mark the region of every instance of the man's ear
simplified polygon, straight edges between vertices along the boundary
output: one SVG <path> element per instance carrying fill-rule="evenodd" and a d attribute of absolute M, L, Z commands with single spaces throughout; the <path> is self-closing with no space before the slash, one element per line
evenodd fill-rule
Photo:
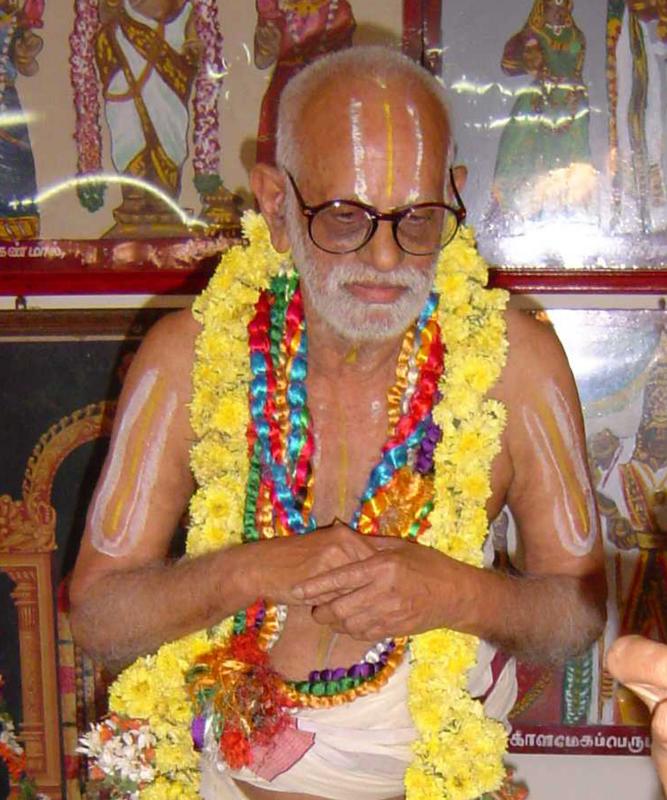
<path fill-rule="evenodd" d="M 290 247 L 285 224 L 285 179 L 278 168 L 264 163 L 259 163 L 253 167 L 250 176 L 250 185 L 269 228 L 271 241 L 275 249 L 279 252 L 286 252 Z"/>
<path fill-rule="evenodd" d="M 452 167 L 452 172 L 456 188 L 460 195 L 462 194 L 467 180 L 468 172 L 466 165 L 457 165 Z"/>

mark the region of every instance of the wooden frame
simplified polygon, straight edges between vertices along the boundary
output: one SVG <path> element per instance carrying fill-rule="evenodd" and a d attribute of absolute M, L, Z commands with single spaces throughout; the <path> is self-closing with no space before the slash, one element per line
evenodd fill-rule
<path fill-rule="evenodd" d="M 56 589 L 66 568 L 62 566 L 75 533 L 58 526 L 60 517 L 71 513 L 55 500 L 63 495 L 54 491 L 56 476 L 63 481 L 61 468 L 77 449 L 110 435 L 115 395 L 109 398 L 109 379 L 128 343 L 141 340 L 147 329 L 164 311 L 160 309 L 92 311 L 0 311 L 0 347 L 27 345 L 25 360 L 15 362 L 22 373 L 34 372 L 35 362 L 29 361 L 33 346 L 42 342 L 59 347 L 81 346 L 83 353 L 96 353 L 95 346 L 98 342 L 113 359 L 100 367 L 95 365 L 82 381 L 83 389 L 71 405 L 61 403 L 70 395 L 49 393 L 42 402 L 36 394 L 38 423 L 32 429 L 40 433 L 26 432 L 16 411 L 25 404 L 26 391 L 20 391 L 3 400 L 3 415 L 18 433 L 14 441 L 20 445 L 9 474 L 5 468 L 0 486 L 0 570 L 15 584 L 10 594 L 18 623 L 17 642 L 2 642 L 3 647 L 19 646 L 20 688 L 15 686 L 22 711 L 18 732 L 25 745 L 28 775 L 51 800 L 79 798 L 75 750 L 79 725 L 87 713 L 76 706 L 76 700 L 82 692 L 81 654 L 73 648 L 65 625 L 56 626 Z M 67 661 L 63 660 L 63 645 L 69 645 Z M 9 486 L 20 486 L 20 496 L 4 482 L 9 479 Z M 19 398 L 13 407 L 8 401 L 12 396 Z M 87 465 L 93 453 L 84 456 Z M 76 499 L 66 501 L 75 508 Z M 59 617 L 64 613 L 59 600 Z M 65 359 L 57 368 L 70 363 Z"/>
<path fill-rule="evenodd" d="M 61 799 L 61 753 L 56 662 L 56 649 L 53 596 L 51 589 L 51 550 L 56 546 L 53 537 L 45 528 L 41 528 L 42 537 L 27 535 L 20 528 L 25 521 L 22 517 L 30 513 L 24 503 L 17 503 L 12 510 L 16 513 L 6 534 L 1 541 L 0 568 L 16 584 L 11 594 L 18 612 L 23 720 L 18 731 L 25 745 L 27 772 L 35 781 L 37 786 L 53 800 Z M 4 496 L 0 501 L 0 522 L 7 508 L 3 508 Z M 19 547 L 22 552 L 6 552 Z"/>

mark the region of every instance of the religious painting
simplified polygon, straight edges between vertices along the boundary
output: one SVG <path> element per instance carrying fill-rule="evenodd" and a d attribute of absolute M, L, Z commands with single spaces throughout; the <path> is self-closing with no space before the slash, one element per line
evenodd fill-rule
<path fill-rule="evenodd" d="M 256 162 L 275 163 L 275 143 L 278 103 L 282 90 L 289 80 L 305 66 L 319 56 L 352 45 L 355 28 L 355 20 L 351 4 L 346 0 L 257 0 L 257 24 L 254 36 L 254 63 L 259 70 L 272 69 L 270 82 L 263 96 L 259 117 Z"/>
<path fill-rule="evenodd" d="M 215 0 L 165 0 L 156 3 L 143 0 L 76 0 L 71 37 L 71 78 L 77 115 L 75 135 L 78 148 L 77 193 L 82 206 L 92 213 L 104 204 L 105 183 L 116 179 L 102 174 L 102 141 L 99 114 L 102 105 L 109 136 L 111 162 L 120 179 L 121 203 L 113 210 L 114 224 L 104 235 L 116 238 L 139 238 L 186 235 L 196 222 L 179 204 L 183 172 L 192 135 L 193 182 L 201 203 L 196 220 L 202 225 L 217 223 L 225 229 L 234 228 L 234 203 L 221 181 L 218 101 L 224 68 L 218 8 Z"/>
<path fill-rule="evenodd" d="M 43 39 L 34 31 L 43 27 L 44 0 L 1 0 L 0 5 L 0 116 L 3 125 L 0 131 L 0 240 L 17 240 L 38 238 L 40 230 L 39 211 L 34 201 L 37 192 L 35 164 L 29 129 L 29 120 L 34 114 L 23 109 L 17 86 L 17 78 L 31 78 L 39 72 L 38 58 L 43 46 Z"/>
<path fill-rule="evenodd" d="M 0 189 L 0 239 L 12 240 L 0 245 L 0 294 L 15 296 L 50 293 L 159 292 L 166 290 L 186 293 L 185 285 L 200 290 L 223 251 L 240 241 L 242 212 L 255 206 L 248 175 L 257 160 L 273 160 L 277 104 L 285 81 L 313 59 L 350 44 L 380 44 L 404 50 L 417 60 L 424 60 L 438 28 L 420 0 L 263 0 L 241 4 L 232 0 L 77 0 L 56 4 L 38 0 L 0 0 L 0 94 L 4 98 L 0 166 L 7 173 Z M 103 270 L 113 273 L 111 281 L 100 275 Z"/>
<path fill-rule="evenodd" d="M 0 436 L 0 586 L 0 671 L 4 679 L 3 693 L 26 754 L 27 774 L 51 800 L 81 798 L 86 775 L 83 762 L 76 751 L 79 734 L 103 712 L 109 677 L 73 644 L 69 626 L 67 587 L 85 522 L 86 511 L 106 450 L 117 396 L 130 360 L 148 326 L 163 313 L 161 309 L 105 311 L 59 312 L 0 312 L 0 355 L 5 383 L 13 388 L 1 396 L 0 408 L 4 422 Z"/>
<path fill-rule="evenodd" d="M 608 0 L 607 49 L 610 115 L 610 152 L 615 155 L 610 165 L 612 194 L 612 226 L 619 231 L 638 230 L 664 244 L 667 240 L 667 186 L 665 182 L 665 168 L 667 164 L 664 141 L 667 110 L 665 103 L 667 80 L 665 57 L 667 53 L 667 4 L 661 0 L 650 2 L 643 0 Z"/>
<path fill-rule="evenodd" d="M 545 313 L 565 346 L 576 379 L 583 406 L 590 465 L 601 515 L 609 594 L 607 608 L 608 620 L 604 635 L 586 654 L 570 660 L 558 670 L 521 663 L 518 669 L 520 695 L 511 717 L 513 728 L 509 743 L 514 752 L 646 755 L 650 749 L 648 712 L 634 695 L 614 682 L 604 667 L 605 653 L 618 636 L 634 633 L 667 643 L 667 319 L 663 310 L 582 310 L 554 309 Z M 512 521 L 506 517 L 495 524 L 496 545 L 512 541 Z"/>
<path fill-rule="evenodd" d="M 419 0 L 258 0 L 249 4 L 223 0 L 73 0 L 58 4 L 37 0 L 0 0 L 0 100 L 3 122 L 0 140 L 0 172 L 5 175 L 0 192 L 0 239 L 40 241 L 40 250 L 3 252 L 0 261 L 4 265 L 59 267 L 67 264 L 98 266 L 97 255 L 125 267 L 128 258 L 147 268 L 180 268 L 167 252 L 146 259 L 143 245 L 117 256 L 115 245 L 138 241 L 174 243 L 220 236 L 216 254 L 238 238 L 241 211 L 254 205 L 247 176 L 257 159 L 273 159 L 277 103 L 285 82 L 306 64 L 325 53 L 357 43 L 380 43 L 401 48 L 405 18 L 416 30 L 423 15 Z M 109 239 L 105 252 L 91 255 L 73 242 Z"/>
<path fill-rule="evenodd" d="M 582 82 L 586 50 L 586 40 L 574 17 L 571 0 L 544 3 L 536 2 L 521 29 L 505 43 L 501 61 L 502 73 L 509 78 L 528 75 L 532 81 L 525 90 L 517 94 L 499 140 L 488 208 L 484 223 L 497 230 L 515 229 L 520 225 L 527 226 L 562 209 L 568 217 L 587 216 L 596 181 L 591 161 L 589 134 L 590 111 L 587 86 Z M 579 185 L 585 187 L 583 193 L 576 190 Z"/>
<path fill-rule="evenodd" d="M 664 182 L 663 128 L 666 112 L 664 58 L 667 23 L 661 4 L 627 0 L 509 0 L 491 5 L 480 0 L 444 0 L 442 4 L 442 76 L 450 95 L 455 125 L 458 159 L 469 167 L 469 178 L 465 197 L 483 254 L 498 267 L 593 270 L 630 267 L 660 268 L 667 265 L 667 195 Z"/>

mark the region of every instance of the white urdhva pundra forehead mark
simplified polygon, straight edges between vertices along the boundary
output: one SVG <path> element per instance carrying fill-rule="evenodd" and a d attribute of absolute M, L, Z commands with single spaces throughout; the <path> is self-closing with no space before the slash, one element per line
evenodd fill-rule
<path fill-rule="evenodd" d="M 419 198 L 419 187 L 421 184 L 424 150 L 424 141 L 423 132 L 419 115 L 413 104 L 407 105 L 407 111 L 413 124 L 413 128 L 416 147 L 416 160 L 414 173 L 415 183 L 411 188 L 408 195 L 407 202 L 412 203 L 416 202 Z"/>
<path fill-rule="evenodd" d="M 575 424 L 563 393 L 556 387 L 549 387 L 548 396 L 539 409 L 524 409 L 523 415 L 528 433 L 546 469 L 558 477 L 559 491 L 554 505 L 553 524 L 562 547 L 574 556 L 584 556 L 592 551 L 598 531 L 598 522 L 595 502 L 586 464 L 579 442 Z"/>
<path fill-rule="evenodd" d="M 93 545 L 98 551 L 111 556 L 120 556 L 128 553 L 137 541 L 147 521 L 150 493 L 155 484 L 171 421 L 176 410 L 177 400 L 176 394 L 168 390 L 156 369 L 151 369 L 141 378 L 127 406 L 124 416 L 115 433 L 111 444 L 112 450 L 91 508 L 89 521 Z"/>
<path fill-rule="evenodd" d="M 363 142 L 363 137 L 361 120 L 362 102 L 358 100 L 351 100 L 349 110 L 355 178 L 355 184 L 354 188 L 355 194 L 362 202 L 369 203 L 367 189 L 367 185 L 365 171 L 365 150 Z"/>

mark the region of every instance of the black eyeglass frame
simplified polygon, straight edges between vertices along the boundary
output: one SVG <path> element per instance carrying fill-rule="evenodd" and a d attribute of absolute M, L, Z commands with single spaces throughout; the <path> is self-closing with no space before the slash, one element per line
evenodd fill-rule
<path fill-rule="evenodd" d="M 453 172 L 450 167 L 449 172 L 451 185 L 458 207 L 454 207 L 448 204 L 440 202 L 427 202 L 409 205 L 394 209 L 388 212 L 380 212 L 374 207 L 357 200 L 338 198 L 326 201 L 320 204 L 312 205 L 307 204 L 303 198 L 294 178 L 288 170 L 284 170 L 294 191 L 302 213 L 308 218 L 308 231 L 309 237 L 315 246 L 327 253 L 338 255 L 342 255 L 357 251 L 364 247 L 376 233 L 380 221 L 387 221 L 392 223 L 392 231 L 395 242 L 402 251 L 412 255 L 423 256 L 432 255 L 442 249 L 453 240 L 459 228 L 464 222 L 467 216 L 467 211 L 456 185 Z M 324 209 L 333 207 L 339 204 L 352 205 L 364 211 L 371 220 L 371 226 L 363 241 L 355 247 L 348 250 L 329 250 L 318 243 L 312 235 L 312 227 L 315 216 Z M 398 227 L 401 221 L 413 211 L 434 206 L 445 209 L 453 214 L 456 221 L 456 225 L 450 237 L 431 251 L 418 253 L 406 249 L 398 239 Z"/>

